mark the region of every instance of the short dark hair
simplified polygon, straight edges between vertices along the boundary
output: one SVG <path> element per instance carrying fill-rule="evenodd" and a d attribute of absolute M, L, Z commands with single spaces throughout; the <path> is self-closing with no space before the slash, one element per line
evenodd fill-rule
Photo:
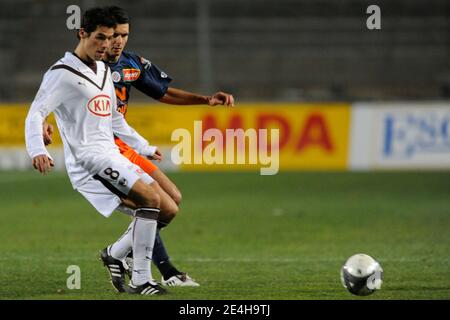
<path fill-rule="evenodd" d="M 116 20 L 110 12 L 104 8 L 95 7 L 85 11 L 82 18 L 80 27 L 84 29 L 88 34 L 96 30 L 98 26 L 105 26 L 113 29 L 116 25 Z"/>
<path fill-rule="evenodd" d="M 120 7 L 116 6 L 109 6 L 111 7 L 106 7 L 106 8 L 114 18 L 115 19 L 117 24 L 128 24 L 130 23 L 130 19 L 127 11 L 124 9 Z"/>

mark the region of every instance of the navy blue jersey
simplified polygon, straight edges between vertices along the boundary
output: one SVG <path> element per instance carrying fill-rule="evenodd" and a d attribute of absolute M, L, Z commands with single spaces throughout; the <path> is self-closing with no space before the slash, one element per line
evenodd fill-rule
<path fill-rule="evenodd" d="M 147 95 L 155 99 L 160 99 L 166 93 L 169 84 L 172 80 L 167 74 L 149 61 L 133 53 L 123 51 L 121 56 L 116 63 L 107 63 L 111 69 L 112 77 L 114 83 L 117 100 L 118 111 L 125 115 L 126 114 L 131 87 L 132 86 Z"/>

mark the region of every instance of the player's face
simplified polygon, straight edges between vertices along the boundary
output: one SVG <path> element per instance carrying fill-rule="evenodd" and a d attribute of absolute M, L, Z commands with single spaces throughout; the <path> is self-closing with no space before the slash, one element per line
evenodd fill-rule
<path fill-rule="evenodd" d="M 114 32 L 113 40 L 111 42 L 107 52 L 107 56 L 109 56 L 109 60 L 116 60 L 119 58 L 127 43 L 129 34 L 129 24 L 118 24 L 115 29 Z"/>
<path fill-rule="evenodd" d="M 106 52 L 110 45 L 114 35 L 114 28 L 103 26 L 98 26 L 97 29 L 89 34 L 81 30 L 80 33 L 81 38 L 83 41 L 83 49 L 85 53 L 90 59 L 95 60 L 101 60 L 104 56 Z"/>

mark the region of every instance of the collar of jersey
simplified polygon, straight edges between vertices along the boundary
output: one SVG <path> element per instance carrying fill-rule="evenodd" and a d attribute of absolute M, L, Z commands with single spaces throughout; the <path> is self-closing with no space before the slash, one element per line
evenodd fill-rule
<path fill-rule="evenodd" d="M 99 78 L 103 79 L 104 72 L 105 68 L 105 65 L 102 61 L 100 64 L 100 61 L 96 61 L 97 67 L 97 73 L 96 73 L 82 61 L 76 56 L 72 53 L 70 52 L 66 52 L 64 57 L 66 61 L 65 64 L 66 64 L 76 69 L 82 73 L 87 74 L 85 73 L 90 73 Z M 66 62 L 71 62 L 69 63 Z"/>

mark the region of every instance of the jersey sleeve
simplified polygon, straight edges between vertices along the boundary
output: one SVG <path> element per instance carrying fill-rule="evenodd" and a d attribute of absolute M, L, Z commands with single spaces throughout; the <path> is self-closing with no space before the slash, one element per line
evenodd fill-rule
<path fill-rule="evenodd" d="M 157 148 L 154 146 L 150 146 L 147 140 L 134 130 L 126 121 L 122 113 L 118 112 L 114 107 L 113 111 L 112 123 L 112 127 L 114 135 L 118 137 L 131 147 L 136 150 L 139 154 L 147 156 L 153 156 Z"/>
<path fill-rule="evenodd" d="M 144 138 L 127 123 L 123 114 L 119 112 L 117 108 L 115 107 L 112 110 L 112 126 L 113 134 L 118 137 L 134 149 L 140 154 L 147 156 L 153 156 L 157 148 L 154 146 L 150 146 L 147 140 Z M 112 85 L 113 90 L 111 94 L 113 102 L 114 107 L 117 103 L 117 98 L 114 90 L 114 86 Z"/>
<path fill-rule="evenodd" d="M 139 56 L 135 55 L 133 60 L 139 65 L 141 72 L 139 78 L 131 84 L 135 87 L 135 88 L 147 95 L 157 100 L 164 96 L 169 86 L 169 83 L 173 80 L 168 75 L 157 66 L 149 61 Z"/>
<path fill-rule="evenodd" d="M 45 155 L 51 157 L 45 146 L 43 139 L 43 122 L 49 114 L 55 110 L 61 103 L 63 95 L 62 85 L 63 72 L 56 70 L 49 70 L 44 76 L 42 83 L 31 105 L 25 121 L 25 136 L 26 148 L 29 155 L 32 158 L 38 155 Z"/>

